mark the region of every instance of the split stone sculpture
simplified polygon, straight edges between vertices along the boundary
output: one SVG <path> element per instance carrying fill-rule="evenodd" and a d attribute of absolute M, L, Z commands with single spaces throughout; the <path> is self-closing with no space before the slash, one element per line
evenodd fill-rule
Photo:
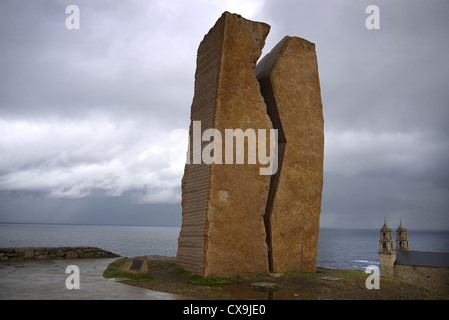
<path fill-rule="evenodd" d="M 238 15 L 225 12 L 204 38 L 198 49 L 194 96 L 191 108 L 191 121 L 189 136 L 189 156 L 182 181 L 182 225 L 178 241 L 177 265 L 190 272 L 204 276 L 213 274 L 222 276 L 290 271 L 315 271 L 322 184 L 324 138 L 322 109 L 316 56 L 313 44 L 300 38 L 286 37 L 256 66 L 270 28 L 268 24 L 247 20 Z M 231 148 L 227 150 L 216 134 L 211 139 L 210 128 L 225 135 L 226 130 L 239 128 L 245 133 L 251 132 L 262 133 L 277 129 L 276 165 L 271 175 L 261 174 L 261 167 L 266 167 L 266 163 L 250 163 L 250 137 L 246 136 L 243 150 L 247 161 L 243 163 L 231 163 L 217 159 L 217 155 L 225 155 L 225 151 L 232 151 L 235 158 L 238 151 L 237 138 L 233 138 Z M 265 140 L 258 136 L 257 150 L 274 150 L 268 135 Z M 205 149 L 212 154 L 216 161 L 205 163 Z M 200 133 L 195 132 L 195 123 L 201 123 Z"/>

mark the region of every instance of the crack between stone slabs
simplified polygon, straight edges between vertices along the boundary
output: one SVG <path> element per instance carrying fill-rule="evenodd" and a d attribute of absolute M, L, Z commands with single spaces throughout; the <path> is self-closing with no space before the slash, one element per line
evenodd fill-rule
<path fill-rule="evenodd" d="M 269 72 L 268 75 L 258 79 L 260 86 L 261 93 L 267 107 L 267 113 L 272 123 L 274 129 L 278 129 L 278 134 L 277 149 L 278 147 L 277 171 L 271 176 L 268 197 L 264 217 L 264 222 L 266 234 L 266 240 L 268 248 L 268 252 L 269 272 L 274 271 L 273 258 L 272 235 L 271 220 L 275 196 L 276 194 L 284 156 L 286 144 L 287 143 L 280 119 L 271 83 L 269 77 Z"/>

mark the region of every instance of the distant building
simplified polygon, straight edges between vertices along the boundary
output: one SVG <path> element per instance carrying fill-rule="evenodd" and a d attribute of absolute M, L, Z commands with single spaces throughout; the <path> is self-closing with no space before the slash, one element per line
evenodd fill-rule
<path fill-rule="evenodd" d="M 396 251 L 395 249 L 391 230 L 384 220 L 384 224 L 380 230 L 379 251 L 378 250 L 381 273 L 382 276 L 391 277 L 403 282 L 409 283 L 447 294 L 449 294 L 449 252 L 431 252 L 411 251 L 407 232 L 406 228 L 402 225 L 402 220 L 396 231 Z"/>

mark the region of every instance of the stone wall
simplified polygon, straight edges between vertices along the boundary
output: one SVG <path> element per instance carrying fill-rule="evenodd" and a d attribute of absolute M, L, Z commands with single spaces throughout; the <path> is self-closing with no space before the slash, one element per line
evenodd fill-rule
<path fill-rule="evenodd" d="M 394 263 L 396 259 L 396 254 L 393 252 L 381 252 L 383 253 L 379 253 L 380 271 L 380 273 L 382 276 L 394 278 Z"/>
<path fill-rule="evenodd" d="M 449 294 L 449 268 L 435 267 L 420 266 L 400 265 L 394 265 L 394 278 L 400 281 L 416 285 L 433 291 L 437 291 L 445 294 Z"/>
<path fill-rule="evenodd" d="M 14 261 L 37 260 L 66 259 L 91 258 L 101 258 L 120 257 L 116 254 L 96 247 L 87 247 L 84 246 L 80 247 L 34 247 L 12 248 L 0 248 L 0 261 Z"/>

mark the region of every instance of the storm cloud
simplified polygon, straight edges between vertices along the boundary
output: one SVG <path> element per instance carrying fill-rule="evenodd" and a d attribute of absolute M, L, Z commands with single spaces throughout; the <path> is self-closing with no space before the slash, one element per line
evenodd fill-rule
<path fill-rule="evenodd" d="M 449 229 L 449 128 L 449 65 L 447 61 L 449 25 L 449 4 L 445 1 L 310 1 L 136 1 L 36 1 L 4 0 L 0 5 L 0 222 L 32 222 L 134 224 L 180 224 L 181 177 L 183 173 L 194 81 L 196 51 L 202 38 L 225 10 L 238 13 L 247 18 L 268 23 L 272 26 L 263 53 L 267 53 L 285 35 L 302 37 L 316 44 L 325 122 L 325 147 L 324 182 L 321 221 L 322 227 L 346 227 L 379 228 L 385 216 L 393 227 L 401 218 L 409 229 Z M 380 30 L 367 30 L 365 8 L 373 3 L 380 8 Z M 80 8 L 80 30 L 67 30 L 65 7 L 73 4 Z"/>

